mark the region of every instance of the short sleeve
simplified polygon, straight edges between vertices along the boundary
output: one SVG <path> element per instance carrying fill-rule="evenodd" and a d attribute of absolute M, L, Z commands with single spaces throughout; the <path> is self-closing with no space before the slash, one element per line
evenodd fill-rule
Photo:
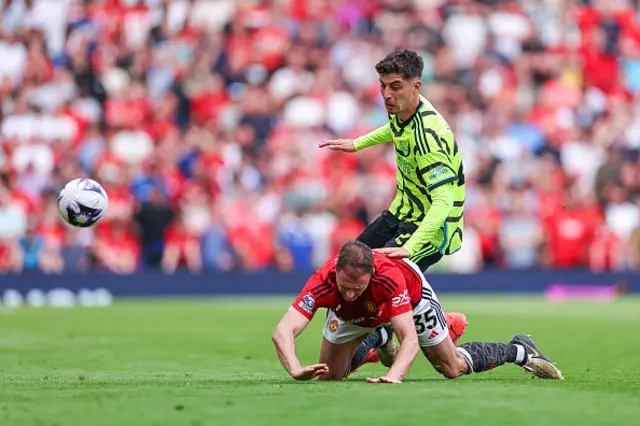
<path fill-rule="evenodd" d="M 334 288 L 328 277 L 329 273 L 326 267 L 322 267 L 310 277 L 302 290 L 291 306 L 311 321 L 318 308 L 323 307 L 329 307 L 329 303 L 334 293 Z"/>
<path fill-rule="evenodd" d="M 390 318 L 412 311 L 411 298 L 407 288 L 405 278 L 401 272 L 393 270 L 386 270 L 380 277 L 391 284 L 393 291 L 387 301 L 386 305 Z"/>

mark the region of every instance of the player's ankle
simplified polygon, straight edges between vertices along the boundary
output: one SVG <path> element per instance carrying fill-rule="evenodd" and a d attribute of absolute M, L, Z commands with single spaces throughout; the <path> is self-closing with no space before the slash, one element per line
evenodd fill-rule
<path fill-rule="evenodd" d="M 527 355 L 524 346 L 523 346 L 519 344 L 513 344 L 517 349 L 516 357 L 514 363 L 517 365 L 521 366 L 525 364 L 527 359 Z"/>
<path fill-rule="evenodd" d="M 379 347 L 383 346 L 387 344 L 391 338 L 390 334 L 385 327 L 380 327 L 376 330 L 379 336 L 379 341 L 380 343 L 378 347 Z"/>

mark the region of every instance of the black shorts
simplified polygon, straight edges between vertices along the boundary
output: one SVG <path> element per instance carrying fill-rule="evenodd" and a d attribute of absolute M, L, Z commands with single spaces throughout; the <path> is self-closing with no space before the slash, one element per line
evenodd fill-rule
<path fill-rule="evenodd" d="M 363 230 L 357 239 L 373 248 L 394 247 L 402 247 L 406 242 L 417 229 L 417 225 L 411 223 L 399 221 L 390 211 L 384 210 L 378 218 Z M 429 255 L 423 256 L 416 261 L 413 257 L 409 259 L 414 261 L 423 272 L 440 260 L 443 256 L 439 251 L 432 247 L 428 242 L 425 248 L 430 247 L 435 253 Z"/>

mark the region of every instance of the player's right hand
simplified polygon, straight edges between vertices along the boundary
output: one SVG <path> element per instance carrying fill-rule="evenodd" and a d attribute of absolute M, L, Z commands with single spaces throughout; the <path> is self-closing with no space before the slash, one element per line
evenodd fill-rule
<path fill-rule="evenodd" d="M 378 383 L 395 384 L 399 384 L 403 383 L 399 380 L 394 379 L 383 376 L 384 377 L 372 378 L 368 378 L 365 380 L 369 383 Z"/>
<path fill-rule="evenodd" d="M 290 375 L 296 380 L 301 380 L 299 381 L 309 380 L 314 378 L 321 374 L 326 374 L 330 371 L 327 365 L 323 363 L 320 364 L 317 364 L 305 367 L 300 370 L 293 373 Z"/>
<path fill-rule="evenodd" d="M 348 152 L 355 152 L 355 148 L 354 141 L 350 139 L 340 139 L 336 140 L 323 140 L 319 145 L 320 148 L 327 147 L 331 150 L 335 151 Z"/>

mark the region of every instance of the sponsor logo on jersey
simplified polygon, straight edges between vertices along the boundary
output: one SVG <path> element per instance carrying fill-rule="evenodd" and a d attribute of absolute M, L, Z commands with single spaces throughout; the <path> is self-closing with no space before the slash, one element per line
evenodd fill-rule
<path fill-rule="evenodd" d="M 349 320 L 342 320 L 346 323 L 353 324 L 358 324 L 370 319 L 371 318 L 367 318 L 362 317 L 358 318 L 357 318 Z"/>
<path fill-rule="evenodd" d="M 379 318 L 379 317 L 382 313 L 382 311 L 378 312 L 375 313 L 377 314 L 372 316 L 366 317 L 362 317 L 353 319 L 349 319 L 339 318 L 345 323 L 356 325 L 362 323 L 366 321 L 373 321 Z"/>
<path fill-rule="evenodd" d="M 329 331 L 333 333 L 335 333 L 338 327 L 338 321 L 334 319 L 330 322 L 329 327 Z"/>
<path fill-rule="evenodd" d="M 430 335 L 429 338 L 430 339 L 432 339 L 438 336 L 440 334 L 435 330 L 433 330 Z"/>
<path fill-rule="evenodd" d="M 298 305 L 301 309 L 310 314 L 314 313 L 313 312 L 314 307 L 315 303 L 315 299 L 311 293 L 307 293 L 309 294 L 305 295 Z"/>
<path fill-rule="evenodd" d="M 365 301 L 365 303 L 364 304 L 366 309 L 370 312 L 377 312 L 377 307 L 373 302 L 369 301 Z"/>
<path fill-rule="evenodd" d="M 403 173 L 409 178 L 411 178 L 413 173 L 413 166 L 406 160 L 400 157 L 397 158 L 397 163 L 398 167 L 401 171 Z"/>
<path fill-rule="evenodd" d="M 411 300 L 407 290 L 404 291 L 404 292 L 399 295 L 392 298 L 392 306 L 396 308 L 400 307 L 409 303 L 410 303 Z"/>
<path fill-rule="evenodd" d="M 440 181 L 444 178 L 449 176 L 453 176 L 451 169 L 444 165 L 439 165 L 428 172 L 426 177 L 428 182 Z"/>

